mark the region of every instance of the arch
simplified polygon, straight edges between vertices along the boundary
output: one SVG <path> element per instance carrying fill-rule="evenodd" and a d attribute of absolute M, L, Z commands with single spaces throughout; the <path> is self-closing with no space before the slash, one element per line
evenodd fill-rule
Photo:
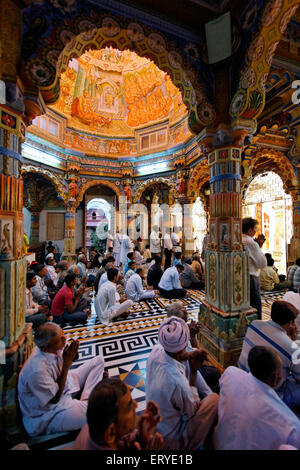
<path fill-rule="evenodd" d="M 293 187 L 297 186 L 297 178 L 292 165 L 287 157 L 280 151 L 272 149 L 259 149 L 254 152 L 250 160 L 245 160 L 241 163 L 247 178 L 244 184 L 248 185 L 252 179 L 260 173 L 267 171 L 273 171 L 281 177 L 285 190 L 288 191 Z"/>
<path fill-rule="evenodd" d="M 200 192 L 201 188 L 210 178 L 210 172 L 207 158 L 205 158 L 194 167 L 191 172 L 188 185 L 188 196 L 195 200 L 199 196 L 206 207 L 205 199 Z"/>
<path fill-rule="evenodd" d="M 241 74 L 238 89 L 231 102 L 230 109 L 230 113 L 232 117 L 236 118 L 240 116 L 247 119 L 255 119 L 262 113 L 265 103 L 265 86 L 271 66 L 273 56 L 290 20 L 295 13 L 299 5 L 299 0 L 274 0 L 270 2 L 267 2 L 261 16 L 258 30 L 246 52 L 245 65 Z"/>
<path fill-rule="evenodd" d="M 77 201 L 80 202 L 82 201 L 85 193 L 91 187 L 99 185 L 108 187 L 113 190 L 118 197 L 120 197 L 120 190 L 116 184 L 108 181 L 102 182 L 104 181 L 98 180 L 90 180 L 81 186 L 77 197 Z"/>
<path fill-rule="evenodd" d="M 212 123 L 215 119 L 216 115 L 214 108 L 208 101 L 204 88 L 208 86 L 206 82 L 201 83 L 197 73 L 188 62 L 186 55 L 160 32 L 151 29 L 135 20 L 125 20 L 108 13 L 92 11 L 89 16 L 79 15 L 72 19 L 65 17 L 63 22 L 57 22 L 51 31 L 47 33 L 48 38 L 38 39 L 43 42 L 40 48 L 33 53 L 28 52 L 29 57 L 25 57 L 21 67 L 21 75 L 26 82 L 30 82 L 39 87 L 46 103 L 57 101 L 59 94 L 59 78 L 61 73 L 65 71 L 70 59 L 80 57 L 85 50 L 92 49 L 101 49 L 107 46 L 111 46 L 120 50 L 130 49 L 140 56 L 148 58 L 154 62 L 158 68 L 168 73 L 174 85 L 180 89 L 183 101 L 189 110 L 189 125 L 194 132 L 198 132 L 205 126 Z M 23 50 L 31 51 L 32 43 L 31 30 L 25 28 L 23 39 Z M 50 36 L 56 40 L 50 40 Z"/>
<path fill-rule="evenodd" d="M 63 200 L 64 203 L 66 203 L 68 199 L 67 185 L 66 184 L 62 177 L 59 176 L 53 173 L 48 170 L 40 168 L 41 167 L 36 167 L 29 165 L 23 165 L 21 170 L 21 174 L 22 176 L 26 174 L 27 173 L 34 173 L 39 174 L 43 176 L 51 182 L 54 186 L 57 192 L 58 196 L 58 198 Z"/>
<path fill-rule="evenodd" d="M 170 187 L 170 189 L 169 200 L 173 202 L 175 200 L 176 194 L 177 191 L 174 183 L 169 179 L 161 177 L 155 177 L 157 178 L 152 178 L 145 181 L 140 184 L 139 185 L 135 195 L 133 197 L 133 201 L 134 203 L 139 202 L 145 190 L 152 185 L 158 183 L 163 183 L 169 187 Z"/>

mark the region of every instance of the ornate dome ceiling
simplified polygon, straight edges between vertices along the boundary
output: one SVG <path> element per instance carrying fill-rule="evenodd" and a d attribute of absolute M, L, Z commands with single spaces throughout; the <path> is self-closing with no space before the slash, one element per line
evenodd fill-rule
<path fill-rule="evenodd" d="M 128 50 L 120 51 L 107 46 L 105 49 L 87 51 L 78 59 L 72 59 L 60 79 L 60 99 L 53 105 L 49 106 L 49 108 L 67 118 L 67 127 L 83 132 L 87 132 L 103 136 L 120 137 L 134 137 L 137 129 L 147 127 L 156 123 L 165 122 L 172 126 L 187 117 L 187 109 L 182 100 L 180 89 L 174 86 L 169 76 L 158 68 L 152 61 Z M 191 132 L 181 137 L 183 141 L 190 137 Z"/>

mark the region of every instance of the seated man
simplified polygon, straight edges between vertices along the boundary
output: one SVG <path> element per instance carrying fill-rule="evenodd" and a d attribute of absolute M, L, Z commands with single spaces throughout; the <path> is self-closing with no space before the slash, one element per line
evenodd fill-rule
<path fill-rule="evenodd" d="M 201 256 L 200 253 L 196 252 L 193 255 L 191 267 L 197 279 L 204 282 L 205 278 L 205 273 L 203 265 L 201 260 Z"/>
<path fill-rule="evenodd" d="M 37 327 L 48 321 L 48 319 L 51 315 L 48 306 L 44 305 L 38 305 L 37 303 L 33 302 L 31 289 L 36 285 L 37 281 L 36 276 L 34 271 L 28 271 L 26 277 L 26 300 L 25 321 L 33 323 L 33 328 Z"/>
<path fill-rule="evenodd" d="M 89 398 L 87 412 L 87 424 L 83 427 L 76 440 L 73 446 L 73 450 L 112 450 L 130 448 L 133 450 L 162 450 L 163 443 L 163 439 L 161 435 L 155 432 L 156 426 L 160 419 L 159 410 L 155 403 L 149 402 L 145 411 L 139 422 L 139 418 L 135 412 L 137 405 L 136 401 L 132 398 L 129 386 L 117 378 L 106 378 L 97 385 L 92 392 Z"/>
<path fill-rule="evenodd" d="M 53 317 L 53 322 L 60 324 L 67 322 L 71 322 L 72 324 L 81 323 L 86 323 L 88 316 L 86 312 L 79 310 L 78 305 L 84 292 L 84 286 L 79 287 L 77 290 L 76 295 L 74 295 L 74 288 L 76 284 L 77 280 L 76 276 L 73 272 L 72 274 L 67 274 L 65 278 L 65 283 L 63 287 L 58 292 L 53 300 L 51 308 L 51 312 Z"/>
<path fill-rule="evenodd" d="M 77 266 L 79 270 L 79 274 L 78 275 L 79 279 L 80 279 L 87 276 L 87 269 L 86 258 L 85 254 L 80 254 L 78 257 L 78 261 Z M 89 264 L 90 266 L 90 263 Z"/>
<path fill-rule="evenodd" d="M 107 271 L 110 269 L 114 268 L 114 263 L 110 262 L 107 262 L 105 266 L 105 271 L 102 275 L 99 282 L 98 287 L 98 293 L 99 293 L 101 286 L 108 280 L 107 275 Z"/>
<path fill-rule="evenodd" d="M 178 251 L 174 253 L 173 267 L 177 265 L 182 263 L 182 253 Z"/>
<path fill-rule="evenodd" d="M 152 258 L 150 249 L 150 245 L 148 244 L 147 244 L 144 251 L 143 252 L 143 257 L 146 261 L 147 263 L 148 261 L 148 260 Z"/>
<path fill-rule="evenodd" d="M 298 360 L 294 361 L 293 357 L 297 356 L 298 345 L 294 342 L 297 339 L 298 331 L 295 321 L 298 311 L 294 306 L 284 301 L 276 301 L 272 303 L 271 314 L 271 320 L 266 321 L 258 320 L 253 321 L 248 327 L 246 335 L 244 340 L 241 354 L 237 366 L 249 373 L 248 356 L 251 347 L 256 346 L 269 346 L 275 349 L 280 356 L 283 364 L 283 373 L 282 378 L 275 389 L 280 397 L 292 409 L 297 406 L 300 406 L 300 364 Z"/>
<path fill-rule="evenodd" d="M 64 260 L 60 262 L 56 265 L 61 269 L 59 273 L 58 274 L 58 280 L 56 286 L 56 293 L 63 287 L 66 275 L 68 274 L 68 269 L 70 268 L 70 264 L 68 261 Z"/>
<path fill-rule="evenodd" d="M 123 271 L 124 277 L 129 269 L 129 262 L 134 260 L 134 252 L 129 252 L 127 255 L 127 262 L 124 268 L 124 273 Z"/>
<path fill-rule="evenodd" d="M 46 305 L 49 307 L 51 303 L 51 301 L 48 293 L 48 289 L 44 281 L 48 271 L 47 270 L 45 265 L 41 264 L 38 264 L 34 266 L 34 271 L 36 274 L 36 281 L 37 281 L 33 287 L 32 288 L 32 294 L 34 302 L 38 303 L 41 305 Z"/>
<path fill-rule="evenodd" d="M 289 267 L 287 271 L 287 280 L 292 282 L 292 287 L 293 285 L 293 281 L 295 273 L 297 269 L 300 265 L 300 258 L 296 259 L 296 264 Z"/>
<path fill-rule="evenodd" d="M 180 281 L 183 288 L 190 289 L 202 289 L 204 286 L 204 282 L 197 279 L 191 267 L 192 262 L 190 258 L 186 258 L 188 259 L 185 259 L 183 264 L 184 268 L 184 270 L 180 275 Z"/>
<path fill-rule="evenodd" d="M 291 304 L 297 309 L 299 313 L 298 314 L 295 320 L 295 324 L 297 325 L 298 331 L 298 339 L 300 339 L 299 337 L 300 327 L 300 290 L 299 288 L 298 292 L 291 291 L 287 291 L 284 295 L 282 299 L 282 300 Z"/>
<path fill-rule="evenodd" d="M 45 263 L 47 271 L 47 273 L 46 277 L 49 279 L 51 279 L 55 287 L 58 279 L 58 276 L 55 270 L 55 262 L 54 255 L 51 253 L 47 255 L 45 259 Z"/>
<path fill-rule="evenodd" d="M 136 265 L 135 261 L 131 261 L 128 263 L 129 269 L 124 277 L 124 287 L 126 287 L 127 282 L 130 278 L 130 277 L 134 275 L 136 271 Z"/>
<path fill-rule="evenodd" d="M 146 262 L 146 260 L 141 254 L 138 247 L 135 247 L 134 250 L 134 259 L 137 265 L 145 264 Z"/>
<path fill-rule="evenodd" d="M 120 297 L 116 290 L 116 285 L 118 281 L 119 277 L 119 272 L 117 268 L 111 268 L 107 272 L 108 281 L 103 284 L 99 290 L 95 302 L 95 308 L 98 318 L 100 322 L 106 324 L 110 324 L 112 320 L 120 316 L 128 316 L 130 308 L 133 304 L 133 300 L 126 300 L 126 296 Z"/>
<path fill-rule="evenodd" d="M 152 286 L 148 286 L 146 290 L 143 289 L 142 281 L 145 275 L 143 268 L 138 268 L 134 274 L 130 278 L 127 282 L 125 288 L 125 292 L 127 297 L 135 302 L 138 302 L 144 299 L 154 298 L 159 292 L 153 290 Z"/>
<path fill-rule="evenodd" d="M 162 260 L 161 256 L 156 255 L 158 256 L 154 256 L 154 263 L 149 269 L 147 275 L 147 284 L 153 286 L 154 289 L 158 289 L 158 285 L 160 281 L 163 274 L 163 271 L 161 266 L 162 262 Z"/>
<path fill-rule="evenodd" d="M 163 322 L 158 330 L 159 344 L 153 348 L 147 361 L 147 368 L 146 395 L 147 401 L 152 400 L 158 404 L 162 414 L 162 422 L 158 424 L 158 430 L 164 438 L 164 449 L 173 450 L 196 450 L 203 443 L 215 421 L 217 416 L 218 395 L 214 393 L 206 386 L 207 391 L 204 399 L 200 400 L 198 392 L 198 381 L 201 376 L 198 371 L 207 355 L 204 351 L 197 350 L 187 353 L 186 348 L 190 337 L 189 329 L 184 320 L 174 317 L 170 317 Z M 189 373 L 183 361 L 189 360 Z M 205 383 L 202 378 L 201 387 Z"/>
<path fill-rule="evenodd" d="M 261 289 L 268 291 L 276 291 L 292 287 L 292 281 L 280 281 L 277 273 L 274 266 L 274 260 L 272 256 L 268 256 L 265 254 L 267 262 L 267 266 L 261 270 L 260 275 L 260 281 Z"/>
<path fill-rule="evenodd" d="M 102 276 L 106 271 L 105 268 L 107 263 L 109 262 L 108 259 L 103 259 L 101 267 L 99 269 L 96 274 L 95 281 L 94 286 L 95 284 L 95 294 L 97 295 L 98 290 L 99 286 L 99 283 Z"/>
<path fill-rule="evenodd" d="M 210 389 L 215 393 L 219 393 L 219 381 L 221 374 L 217 368 L 207 363 L 205 363 L 200 367 L 199 371 L 202 377 Z M 174 316 L 183 319 L 187 324 L 188 320 L 188 313 L 186 307 L 180 302 L 172 302 L 167 308 L 167 317 L 170 317 Z M 195 349 L 202 349 L 199 344 L 197 339 L 197 335 L 200 329 L 199 324 L 192 320 L 188 324 L 190 335 L 189 341 L 186 350 L 187 352 L 191 352 Z M 188 361 L 186 365 L 189 371 Z"/>
<path fill-rule="evenodd" d="M 219 421 L 214 434 L 215 446 L 216 450 L 278 450 L 281 444 L 289 444 L 299 448 L 300 438 L 300 420 L 278 396 L 275 390 L 281 381 L 282 373 L 282 361 L 277 351 L 273 348 L 262 346 L 255 346 L 249 351 L 248 362 L 250 373 L 231 366 L 227 368 L 220 379 L 221 389 L 218 413 Z"/>
<path fill-rule="evenodd" d="M 170 299 L 175 298 L 185 297 L 187 291 L 181 287 L 179 279 L 179 274 L 183 272 L 184 268 L 182 264 L 176 264 L 178 265 L 169 268 L 164 272 L 158 285 L 159 290 L 161 295 L 166 298 Z"/>
<path fill-rule="evenodd" d="M 35 436 L 80 429 L 86 422 L 87 401 L 91 392 L 97 383 L 102 379 L 104 368 L 103 358 L 99 356 L 87 361 L 81 366 L 73 370 L 69 370 L 78 352 L 79 341 L 74 341 L 66 347 L 66 340 L 63 330 L 57 325 L 53 323 L 45 323 L 36 330 L 34 339 L 36 347 L 24 365 L 20 374 L 18 384 L 18 396 L 25 429 L 30 436 Z M 74 398 L 75 392 L 78 399 Z"/>
<path fill-rule="evenodd" d="M 111 256 L 113 256 L 113 247 L 111 246 L 109 247 L 108 247 L 107 251 L 104 257 L 104 259 L 106 259 L 110 257 Z"/>

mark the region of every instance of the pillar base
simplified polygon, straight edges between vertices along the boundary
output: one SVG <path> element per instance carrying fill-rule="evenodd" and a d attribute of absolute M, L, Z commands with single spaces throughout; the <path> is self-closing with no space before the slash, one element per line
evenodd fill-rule
<path fill-rule="evenodd" d="M 198 337 L 200 343 L 208 352 L 211 358 L 211 362 L 222 371 L 227 367 L 231 365 L 236 365 L 241 352 L 244 337 L 246 333 L 249 324 L 253 321 L 257 319 L 256 309 L 251 308 L 245 311 L 236 312 L 224 312 L 214 307 L 204 300 L 200 307 L 199 316 L 199 321 L 201 328 Z"/>

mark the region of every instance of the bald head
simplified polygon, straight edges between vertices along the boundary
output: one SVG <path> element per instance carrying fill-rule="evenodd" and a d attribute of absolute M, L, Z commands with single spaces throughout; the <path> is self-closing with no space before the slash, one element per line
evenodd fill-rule
<path fill-rule="evenodd" d="M 182 318 L 186 323 L 188 319 L 188 317 L 187 310 L 181 302 L 173 302 L 175 303 L 171 303 L 167 308 L 167 317 L 175 316 L 179 318 Z"/>

